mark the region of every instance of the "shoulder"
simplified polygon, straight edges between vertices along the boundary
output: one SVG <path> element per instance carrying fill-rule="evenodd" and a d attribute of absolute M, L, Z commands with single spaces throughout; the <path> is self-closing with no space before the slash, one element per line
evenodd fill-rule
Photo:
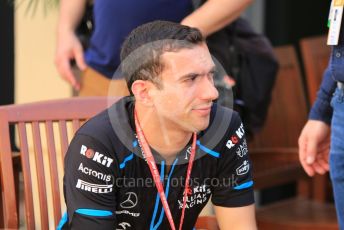
<path fill-rule="evenodd" d="M 117 102 L 107 109 L 101 112 L 92 118 L 87 121 L 76 133 L 75 137 L 81 137 L 85 139 L 91 140 L 101 145 L 110 152 L 115 153 L 126 153 L 132 150 L 132 143 L 134 139 L 134 133 L 131 127 L 128 109 L 128 101 L 124 98 Z"/>
<path fill-rule="evenodd" d="M 233 147 L 239 143 L 240 141 L 245 139 L 243 126 L 240 118 L 237 112 L 236 112 L 231 109 L 214 104 L 211 114 L 210 118 L 210 122 L 208 128 L 200 133 L 199 136 L 198 145 L 204 150 L 217 159 L 223 155 L 233 155 L 224 152 L 233 151 Z"/>
<path fill-rule="evenodd" d="M 112 145 L 110 140 L 114 138 L 115 134 L 111 126 L 111 123 L 109 119 L 108 110 L 104 110 L 104 111 L 95 116 L 89 120 L 77 131 L 75 136 L 87 136 L 101 143 L 106 147 L 111 149 L 111 145 Z"/>
<path fill-rule="evenodd" d="M 227 126 L 228 128 L 230 123 L 231 124 L 241 123 L 241 120 L 239 115 L 238 112 L 234 111 L 234 110 L 227 107 L 222 106 L 216 103 L 213 104 L 210 117 L 210 126 L 216 124 L 217 124 L 220 122 L 223 124 L 227 124 Z"/>
<path fill-rule="evenodd" d="M 77 134 L 82 134 L 97 137 L 105 135 L 110 135 L 112 134 L 110 121 L 109 116 L 109 111 L 110 110 L 106 109 L 95 116 L 89 119 L 77 132 Z"/>
<path fill-rule="evenodd" d="M 219 143 L 223 138 L 229 137 L 227 136 L 236 132 L 241 139 L 244 134 L 243 125 L 240 117 L 238 113 L 235 111 L 226 107 L 216 104 L 214 104 L 212 108 L 209 125 L 207 129 L 203 132 L 203 136 L 207 136 L 209 138 L 214 138 L 218 139 Z"/>

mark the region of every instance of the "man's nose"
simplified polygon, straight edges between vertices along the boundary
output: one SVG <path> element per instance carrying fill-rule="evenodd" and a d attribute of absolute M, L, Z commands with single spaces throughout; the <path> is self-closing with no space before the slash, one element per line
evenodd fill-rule
<path fill-rule="evenodd" d="M 212 101 L 217 99 L 219 95 L 219 94 L 216 88 L 215 88 L 213 79 L 208 77 L 205 77 L 202 86 L 201 91 L 202 99 L 208 100 Z"/>

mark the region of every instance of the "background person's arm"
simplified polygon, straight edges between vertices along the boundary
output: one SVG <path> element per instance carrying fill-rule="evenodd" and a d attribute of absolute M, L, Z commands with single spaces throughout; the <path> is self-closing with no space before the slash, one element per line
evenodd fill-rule
<path fill-rule="evenodd" d="M 299 158 L 302 165 L 305 171 L 309 176 L 313 176 L 317 173 L 319 174 L 323 174 L 329 171 L 329 163 L 330 135 L 330 126 L 326 123 L 322 121 L 314 120 L 309 120 L 304 127 L 302 131 L 298 141 L 299 147 Z"/>
<path fill-rule="evenodd" d="M 255 207 L 252 203 L 252 205 L 241 207 L 236 207 L 232 208 L 226 207 L 214 206 L 217 221 L 220 228 L 221 229 L 242 230 L 255 230 L 257 229 L 255 217 Z"/>
<path fill-rule="evenodd" d="M 208 0 L 200 7 L 191 14 L 182 20 L 181 24 L 187 25 L 193 27 L 200 29 L 200 30 L 205 37 L 219 30 L 239 17 L 242 12 L 251 4 L 253 0 Z"/>
<path fill-rule="evenodd" d="M 76 63 L 81 70 L 84 70 L 86 67 L 83 54 L 83 49 L 81 43 L 75 34 L 75 30 L 81 20 L 83 16 L 86 4 L 86 0 L 60 0 L 60 6 L 59 17 L 57 31 L 57 43 L 55 59 L 55 64 L 59 73 L 63 79 L 70 83 L 74 88 L 78 90 L 80 86 L 75 77 L 72 71 L 70 63 L 71 59 L 75 59 Z"/>

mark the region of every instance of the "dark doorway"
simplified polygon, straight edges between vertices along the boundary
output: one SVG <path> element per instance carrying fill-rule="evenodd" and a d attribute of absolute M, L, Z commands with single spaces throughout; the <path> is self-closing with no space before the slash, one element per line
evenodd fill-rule
<path fill-rule="evenodd" d="M 300 1 L 294 0 L 266 0 L 265 33 L 275 46 L 287 44 L 297 44 L 301 38 L 323 34 L 327 33 L 327 22 L 330 5 L 330 1 L 318 0 L 304 0 Z"/>

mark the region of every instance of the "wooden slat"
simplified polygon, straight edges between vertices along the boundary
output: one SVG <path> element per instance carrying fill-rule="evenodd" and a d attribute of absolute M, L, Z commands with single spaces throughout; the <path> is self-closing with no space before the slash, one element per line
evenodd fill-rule
<path fill-rule="evenodd" d="M 313 179 L 313 185 L 312 183 L 313 189 L 313 193 L 312 195 L 314 200 L 318 201 L 319 202 L 326 202 L 327 194 L 326 188 L 329 180 L 328 173 L 324 174 L 326 175 L 315 175 Z"/>
<path fill-rule="evenodd" d="M 14 121 L 18 122 L 23 121 L 34 121 L 51 120 L 74 119 L 87 119 L 95 115 L 101 111 L 105 109 L 110 105 L 120 99 L 119 97 L 75 97 L 77 98 L 57 99 L 59 100 L 37 102 L 20 105 L 12 105 L 2 106 L 8 109 L 9 117 L 10 121 Z"/>
<path fill-rule="evenodd" d="M 26 130 L 25 123 L 21 122 L 18 125 L 19 137 L 20 143 L 21 157 L 21 161 L 24 180 L 24 188 L 25 210 L 26 220 L 27 230 L 31 230 L 35 229 L 34 212 L 33 199 L 32 189 L 31 168 L 30 170 L 29 154 L 27 138 L 27 134 Z"/>
<path fill-rule="evenodd" d="M 80 127 L 80 123 L 79 119 L 73 119 L 72 122 L 73 130 L 73 134 L 77 133 L 76 132 Z"/>
<path fill-rule="evenodd" d="M 50 168 L 50 174 L 52 190 L 53 203 L 53 207 L 55 226 L 57 226 L 59 221 L 61 217 L 60 193 L 59 186 L 59 182 L 58 171 L 56 153 L 54 136 L 53 125 L 51 121 L 47 121 L 45 124 L 47 139 L 48 152 L 48 156 Z"/>
<path fill-rule="evenodd" d="M 32 130 L 34 146 L 37 175 L 38 186 L 40 213 L 41 225 L 42 229 L 49 229 L 48 210 L 47 203 L 46 186 L 45 179 L 44 166 L 42 150 L 41 141 L 41 137 L 39 127 L 39 123 L 37 122 L 33 122 L 32 125 Z"/>
<path fill-rule="evenodd" d="M 4 222 L 5 228 L 18 228 L 18 214 L 16 206 L 15 187 L 14 182 L 12 161 L 9 132 L 9 126 L 5 122 L 7 118 L 0 114 L 0 124 L 2 128 L 0 130 L 0 148 L 2 151 L 0 152 L 1 182 L 2 197 L 3 201 L 4 209 Z M 6 180 L 6 187 L 4 185 Z"/>
<path fill-rule="evenodd" d="M 298 181 L 297 184 L 297 191 L 298 197 L 310 199 L 312 198 L 311 182 L 313 182 L 309 179 L 310 180 L 306 180 Z"/>
<path fill-rule="evenodd" d="M 68 146 L 68 136 L 66 122 L 65 120 L 61 120 L 60 122 L 59 120 L 59 129 L 61 145 L 61 150 L 62 162 L 64 168 L 64 157 L 66 153 Z"/>

